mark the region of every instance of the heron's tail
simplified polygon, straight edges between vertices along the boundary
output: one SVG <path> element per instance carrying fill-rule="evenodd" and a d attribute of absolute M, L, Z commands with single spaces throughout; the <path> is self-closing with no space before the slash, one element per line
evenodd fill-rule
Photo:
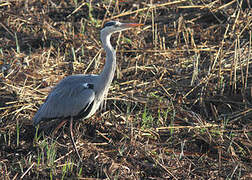
<path fill-rule="evenodd" d="M 37 126 L 39 124 L 40 120 L 39 115 L 38 117 L 38 113 L 37 112 L 33 118 L 33 126 Z"/>
<path fill-rule="evenodd" d="M 33 126 L 37 126 L 41 121 L 42 120 L 41 115 L 41 108 L 39 108 L 39 109 L 36 113 L 33 118 Z"/>

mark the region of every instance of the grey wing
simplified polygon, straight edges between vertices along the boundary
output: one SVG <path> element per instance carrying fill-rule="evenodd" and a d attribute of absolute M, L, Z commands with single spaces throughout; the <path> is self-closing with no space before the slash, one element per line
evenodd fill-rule
<path fill-rule="evenodd" d="M 86 109 L 91 105 L 92 105 L 95 98 L 95 92 L 91 89 L 88 88 L 84 86 L 80 86 L 77 88 L 70 88 L 54 89 L 48 96 L 45 102 L 39 109 L 35 115 L 33 119 L 33 122 L 35 126 L 42 121 L 48 119 L 65 118 L 63 117 L 75 116 L 82 111 Z"/>

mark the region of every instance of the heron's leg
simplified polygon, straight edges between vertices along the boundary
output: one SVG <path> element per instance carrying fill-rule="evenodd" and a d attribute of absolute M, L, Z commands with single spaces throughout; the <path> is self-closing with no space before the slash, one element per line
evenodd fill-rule
<path fill-rule="evenodd" d="M 77 151 L 76 145 L 73 138 L 73 133 L 72 129 L 73 123 L 73 117 L 71 117 L 70 124 L 70 135 L 71 139 L 74 149 L 76 152 L 81 162 L 82 160 L 82 159 L 79 154 L 78 149 Z"/>
<path fill-rule="evenodd" d="M 57 133 L 60 128 L 67 122 L 67 120 L 63 120 L 54 130 L 52 134 L 53 134 L 53 136 Z"/>

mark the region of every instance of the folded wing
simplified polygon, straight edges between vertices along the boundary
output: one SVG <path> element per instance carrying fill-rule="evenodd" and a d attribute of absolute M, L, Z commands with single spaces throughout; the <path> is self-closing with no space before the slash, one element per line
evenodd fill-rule
<path fill-rule="evenodd" d="M 93 102 L 95 98 L 95 93 L 93 89 L 92 90 L 93 86 L 94 85 L 85 83 L 83 84 L 79 84 L 66 87 L 62 88 L 63 87 L 56 87 L 48 96 L 45 102 L 39 109 L 35 115 L 33 119 L 34 126 L 35 125 L 36 125 L 43 121 L 59 118 L 62 118 L 78 116 L 79 113 L 88 115 L 87 114 L 89 113 L 84 111 L 90 111 L 92 108 Z"/>

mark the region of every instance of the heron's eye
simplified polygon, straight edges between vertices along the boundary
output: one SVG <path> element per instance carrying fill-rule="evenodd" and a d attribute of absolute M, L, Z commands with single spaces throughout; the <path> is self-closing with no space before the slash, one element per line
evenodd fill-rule
<path fill-rule="evenodd" d="M 111 26 L 116 25 L 116 23 L 112 21 L 106 23 L 105 22 L 104 27 L 108 27 Z"/>

